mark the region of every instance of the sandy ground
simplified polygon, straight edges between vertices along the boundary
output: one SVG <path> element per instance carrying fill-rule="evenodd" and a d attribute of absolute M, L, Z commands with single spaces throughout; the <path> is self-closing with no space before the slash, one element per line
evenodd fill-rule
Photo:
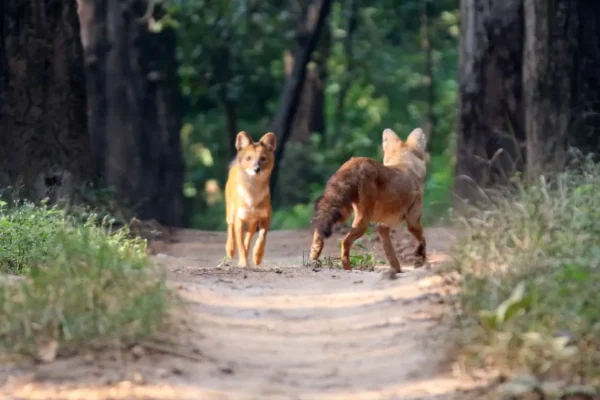
<path fill-rule="evenodd" d="M 478 398 L 478 391 L 470 391 L 475 384 L 457 378 L 447 357 L 446 325 L 440 321 L 445 310 L 441 280 L 435 273 L 453 239 L 449 230 L 430 229 L 426 231 L 430 266 L 416 270 L 408 266 L 396 280 L 382 279 L 382 267 L 369 272 L 357 270 L 349 272 L 328 267 L 315 271 L 302 265 L 312 237 L 308 231 L 278 231 L 269 233 L 266 258 L 260 268 L 240 268 L 223 264 L 225 234 L 184 230 L 175 233 L 175 244 L 156 244 L 154 260 L 167 268 L 170 285 L 177 290 L 184 302 L 176 327 L 168 337 L 118 353 L 87 354 L 38 365 L 0 367 L 1 399 L 262 399 L 351 399 L 458 400 Z M 400 254 L 414 250 L 414 242 L 397 232 L 397 249 Z M 339 234 L 326 242 L 325 255 L 339 256 Z M 374 242 L 369 245 L 379 252 L 379 243 Z"/>

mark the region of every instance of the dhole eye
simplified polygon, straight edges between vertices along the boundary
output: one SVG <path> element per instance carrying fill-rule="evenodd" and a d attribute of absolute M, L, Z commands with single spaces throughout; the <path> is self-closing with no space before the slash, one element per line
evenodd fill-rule
<path fill-rule="evenodd" d="M 252 157 L 251 156 L 247 156 L 246 159 L 246 161 L 251 161 Z"/>
<path fill-rule="evenodd" d="M 268 159 L 264 156 L 261 156 L 260 159 L 261 162 L 263 162 L 267 160 Z"/>

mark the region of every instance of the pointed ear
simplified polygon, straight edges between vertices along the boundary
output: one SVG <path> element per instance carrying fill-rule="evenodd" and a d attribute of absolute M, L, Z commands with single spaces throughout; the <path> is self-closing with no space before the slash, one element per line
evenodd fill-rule
<path fill-rule="evenodd" d="M 237 151 L 239 151 L 245 148 L 251 144 L 253 143 L 253 142 L 250 136 L 244 131 L 240 131 L 242 132 L 239 132 L 236 138 L 235 145 Z"/>
<path fill-rule="evenodd" d="M 415 128 L 408 136 L 406 140 L 406 145 L 416 151 L 424 153 L 426 149 L 427 144 L 427 140 L 425 132 L 420 128 Z"/>
<path fill-rule="evenodd" d="M 272 132 L 267 132 L 260 140 L 260 142 L 271 149 L 271 151 L 274 151 L 276 147 L 276 142 L 277 142 L 275 134 Z"/>
<path fill-rule="evenodd" d="M 400 139 L 396 133 L 391 129 L 388 128 L 383 131 L 382 138 L 382 143 L 383 149 L 385 152 L 387 148 L 388 149 L 390 145 L 398 143 Z"/>

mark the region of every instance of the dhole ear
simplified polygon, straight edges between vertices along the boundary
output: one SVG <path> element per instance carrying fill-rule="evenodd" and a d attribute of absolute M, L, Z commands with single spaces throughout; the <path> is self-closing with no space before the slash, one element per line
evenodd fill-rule
<path fill-rule="evenodd" d="M 236 138 L 235 145 L 237 151 L 239 151 L 245 148 L 254 142 L 252 140 L 246 131 L 242 131 L 240 132 L 239 132 Z"/>
<path fill-rule="evenodd" d="M 382 138 L 382 143 L 383 149 L 385 152 L 389 145 L 396 144 L 400 139 L 396 133 L 391 129 L 388 128 L 383 131 Z"/>
<path fill-rule="evenodd" d="M 275 150 L 276 146 L 276 141 L 277 143 L 276 137 L 273 132 L 268 132 L 260 139 L 260 143 L 262 143 L 268 147 L 273 151 Z"/>
<path fill-rule="evenodd" d="M 423 151 L 424 152 L 426 148 L 427 144 L 427 140 L 425 132 L 420 128 L 415 128 L 408 136 L 406 140 L 407 146 L 411 147 L 417 150 Z"/>

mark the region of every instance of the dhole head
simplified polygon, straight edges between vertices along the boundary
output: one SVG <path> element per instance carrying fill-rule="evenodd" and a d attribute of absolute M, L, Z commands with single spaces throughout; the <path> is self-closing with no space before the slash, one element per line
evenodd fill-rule
<path fill-rule="evenodd" d="M 416 128 L 410 133 L 405 142 L 403 142 L 393 130 L 388 128 L 383 131 L 382 140 L 382 145 L 384 152 L 383 164 L 388 165 L 392 164 L 408 150 L 419 153 L 424 153 L 426 145 L 426 137 L 424 131 L 420 128 Z"/>
<path fill-rule="evenodd" d="M 237 162 L 240 168 L 250 176 L 260 175 L 269 176 L 274 164 L 274 153 L 276 146 L 276 137 L 272 132 L 266 133 L 258 142 L 254 142 L 246 132 L 243 131 L 238 133 L 235 144 L 237 152 Z"/>

